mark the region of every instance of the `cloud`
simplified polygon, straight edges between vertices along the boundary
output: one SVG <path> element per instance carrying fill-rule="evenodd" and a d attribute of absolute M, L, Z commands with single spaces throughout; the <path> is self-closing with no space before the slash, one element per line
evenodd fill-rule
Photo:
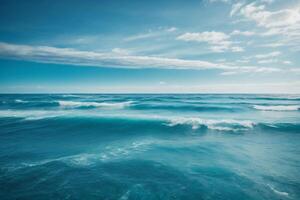
<path fill-rule="evenodd" d="M 291 61 L 287 60 L 281 61 L 277 59 L 268 59 L 264 60 L 260 60 L 256 62 L 260 64 L 276 63 L 280 63 L 286 65 L 290 65 L 293 63 Z"/>
<path fill-rule="evenodd" d="M 274 47 L 272 48 L 284 46 L 286 44 L 283 42 L 271 42 L 273 43 L 269 43 L 260 45 L 262 47 Z"/>
<path fill-rule="evenodd" d="M 156 36 L 159 34 L 156 32 L 146 32 L 148 33 L 139 34 L 131 36 L 125 38 L 124 41 L 134 41 L 144 39 L 151 38 Z"/>
<path fill-rule="evenodd" d="M 130 42 L 133 41 L 145 39 L 158 37 L 161 36 L 170 34 L 177 31 L 178 29 L 175 27 L 168 27 L 170 28 L 162 27 L 158 27 L 157 29 L 153 30 L 149 30 L 148 32 L 134 35 L 124 38 L 124 41 Z"/>
<path fill-rule="evenodd" d="M 199 60 L 190 60 L 182 59 L 147 56 L 123 55 L 119 53 L 120 49 L 116 49 L 112 52 L 107 53 L 91 51 L 84 51 L 68 48 L 61 48 L 45 46 L 15 45 L 17 44 L 0 43 L 0 57 L 12 59 L 17 59 L 37 62 L 83 66 L 107 67 L 112 68 L 131 68 L 135 69 L 148 68 L 173 69 L 188 69 L 199 70 L 216 69 L 226 71 L 234 71 L 237 73 L 251 72 L 256 73 L 275 72 L 280 71 L 280 69 L 251 66 L 241 66 L 229 65 L 222 63 L 216 63 Z"/>
<path fill-rule="evenodd" d="M 171 27 L 165 30 L 168 32 L 174 32 L 178 30 L 176 27 Z"/>
<path fill-rule="evenodd" d="M 279 56 L 280 54 L 281 56 L 281 52 L 277 51 L 273 51 L 275 52 L 271 52 L 266 54 L 259 54 L 254 56 L 255 58 L 262 59 L 270 58 Z"/>
<path fill-rule="evenodd" d="M 242 59 L 240 60 L 236 60 L 236 62 L 241 63 L 249 63 L 251 61 L 247 59 Z"/>
<path fill-rule="evenodd" d="M 265 3 L 270 4 L 274 2 L 276 0 L 260 0 L 261 3 Z"/>
<path fill-rule="evenodd" d="M 184 33 L 184 34 L 177 37 L 178 40 L 189 41 L 207 42 L 213 44 L 214 44 L 226 41 L 231 36 L 229 36 L 222 32 L 218 32 L 212 31 L 211 32 L 205 31 L 207 32 L 195 33 Z"/>
<path fill-rule="evenodd" d="M 232 31 L 233 32 L 229 35 L 237 35 L 248 36 L 252 36 L 256 34 L 255 32 L 249 31 L 245 31 L 236 30 Z"/>
<path fill-rule="evenodd" d="M 228 35 L 222 32 L 210 31 L 204 31 L 206 32 L 192 33 L 188 32 L 178 36 L 176 39 L 178 40 L 187 41 L 203 42 L 207 43 L 211 45 L 210 48 L 213 52 L 223 52 L 227 50 L 234 52 L 240 52 L 245 50 L 241 47 L 235 46 L 233 46 L 233 42 L 228 39 L 230 39 L 230 35 Z"/>
<path fill-rule="evenodd" d="M 241 74 L 254 73 L 263 74 L 277 72 L 283 72 L 283 70 L 279 68 L 269 67 L 261 67 L 247 66 L 243 66 L 245 67 L 238 69 L 234 70 L 228 70 L 221 73 L 221 75 L 228 75 Z"/>
<path fill-rule="evenodd" d="M 277 59 L 268 59 L 264 60 L 259 60 L 258 63 L 261 64 L 277 63 L 279 63 L 283 64 L 288 65 L 292 64 L 292 62 L 287 60 L 283 61 L 281 61 Z"/>
<path fill-rule="evenodd" d="M 271 10 L 267 9 L 267 4 L 273 3 L 273 0 L 258 0 L 251 3 L 246 4 L 244 0 L 244 4 L 239 2 L 232 5 L 230 15 L 231 17 L 235 16 L 238 18 L 237 22 L 246 22 L 253 21 L 259 27 L 262 32 L 256 34 L 264 37 L 279 36 L 276 38 L 276 42 L 272 42 L 271 44 L 263 44 L 270 47 L 287 46 L 293 46 L 292 50 L 296 50 L 300 43 L 300 4 L 296 4 L 292 8 L 290 4 L 289 8 L 282 8 L 275 10 Z"/>
<path fill-rule="evenodd" d="M 220 2 L 224 3 L 228 3 L 232 0 L 209 0 L 210 3 Z"/>
<path fill-rule="evenodd" d="M 239 3 L 241 2 L 233 4 L 231 9 L 230 16 L 232 16 L 236 14 L 244 4 L 245 3 Z"/>
<path fill-rule="evenodd" d="M 167 58 L 160 57 L 144 56 L 124 55 L 123 50 L 117 48 L 108 53 L 89 51 L 82 51 L 74 49 L 68 48 L 60 48 L 45 46 L 38 46 L 20 45 L 4 43 L 0 43 L 0 56 L 2 57 L 42 62 L 56 63 L 60 64 L 83 65 L 106 67 L 133 68 L 155 68 L 178 69 L 222 69 L 224 70 L 234 68 L 227 66 L 222 66 L 221 64 L 217 64 L 205 61 L 197 60 L 190 60 Z"/>
<path fill-rule="evenodd" d="M 291 65 L 293 63 L 291 61 L 285 60 L 287 61 L 283 61 L 282 63 L 287 65 Z"/>
<path fill-rule="evenodd" d="M 259 64 L 264 64 L 277 63 L 287 65 L 291 65 L 292 63 L 291 61 L 287 60 L 283 60 L 279 59 L 279 56 L 283 54 L 279 51 L 274 51 L 269 53 L 263 54 L 259 54 L 252 56 L 245 56 L 244 55 L 243 60 L 247 60 L 248 63 L 249 61 L 249 59 L 255 59 L 255 61 Z M 237 60 L 237 62 L 240 62 L 240 60 Z"/>
<path fill-rule="evenodd" d="M 275 63 L 279 62 L 278 61 L 277 59 L 268 59 L 264 60 L 259 60 L 258 63 L 261 64 Z"/>
<path fill-rule="evenodd" d="M 274 27 L 281 27 L 292 26 L 300 22 L 300 8 L 298 7 L 297 7 L 293 9 L 283 9 L 276 11 L 268 11 L 265 9 L 265 5 L 258 5 L 257 3 L 253 2 L 238 9 L 237 11 L 233 12 L 233 7 L 232 10 L 232 15 L 236 14 L 238 10 L 240 15 L 250 20 L 254 21 L 260 26 L 269 28 Z"/>
<path fill-rule="evenodd" d="M 117 48 L 113 48 L 112 51 L 113 53 L 121 55 L 129 55 L 130 53 L 131 52 L 125 49 Z"/>

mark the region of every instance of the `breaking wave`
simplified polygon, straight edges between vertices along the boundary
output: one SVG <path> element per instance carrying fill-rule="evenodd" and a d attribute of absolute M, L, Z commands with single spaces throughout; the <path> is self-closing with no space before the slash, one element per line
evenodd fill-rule
<path fill-rule="evenodd" d="M 67 101 L 58 101 L 59 105 L 63 107 L 72 107 L 70 108 L 79 107 L 77 108 L 84 107 L 99 107 L 104 108 L 117 109 L 121 109 L 130 106 L 132 103 L 132 101 L 122 102 L 116 102 L 112 103 L 104 102 L 85 102 Z"/>
<path fill-rule="evenodd" d="M 221 131 L 228 131 L 245 130 L 253 128 L 255 124 L 254 122 L 247 120 L 235 120 L 231 119 L 217 120 L 210 119 L 192 118 L 177 118 L 170 120 L 170 122 L 166 125 L 173 126 L 186 124 L 184 125 L 191 125 L 193 129 L 197 129 L 203 126 L 208 128 L 209 129 Z"/>
<path fill-rule="evenodd" d="M 254 105 L 253 107 L 258 110 L 267 111 L 296 111 L 300 109 L 300 105 L 276 105 L 268 106 L 258 105 Z"/>

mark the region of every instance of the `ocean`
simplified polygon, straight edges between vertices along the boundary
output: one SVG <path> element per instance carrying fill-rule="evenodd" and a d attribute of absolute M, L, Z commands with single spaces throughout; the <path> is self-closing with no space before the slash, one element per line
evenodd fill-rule
<path fill-rule="evenodd" d="M 161 199 L 204 200 L 241 200 L 300 199 L 300 95 L 190 94 L 0 94 L 0 199 L 60 199 L 151 200 Z"/>

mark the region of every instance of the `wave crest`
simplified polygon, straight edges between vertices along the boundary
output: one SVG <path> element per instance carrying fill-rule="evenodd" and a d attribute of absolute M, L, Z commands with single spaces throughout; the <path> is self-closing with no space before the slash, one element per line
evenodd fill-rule
<path fill-rule="evenodd" d="M 298 105 L 281 105 L 269 106 L 257 105 L 252 106 L 257 110 L 270 111 L 296 111 L 300 109 L 300 106 Z"/>
<path fill-rule="evenodd" d="M 167 124 L 168 126 L 185 125 L 191 125 L 193 129 L 197 129 L 201 127 L 205 127 L 209 129 L 221 131 L 232 131 L 247 130 L 253 128 L 255 124 L 254 122 L 247 120 L 227 120 L 229 119 L 219 120 L 206 119 L 196 118 L 174 118 L 176 119 L 171 119 L 169 123 Z"/>
<path fill-rule="evenodd" d="M 129 106 L 133 103 L 131 101 L 123 102 L 116 102 L 112 103 L 102 102 L 85 102 L 67 101 L 58 101 L 59 105 L 63 107 L 72 107 L 72 108 L 76 107 L 80 108 L 81 107 L 99 107 L 104 108 L 117 109 L 121 109 Z"/>

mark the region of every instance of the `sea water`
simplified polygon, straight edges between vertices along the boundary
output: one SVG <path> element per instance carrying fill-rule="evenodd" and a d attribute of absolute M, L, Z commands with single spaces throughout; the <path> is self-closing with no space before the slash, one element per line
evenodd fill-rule
<path fill-rule="evenodd" d="M 130 199 L 181 199 L 185 200 L 218 199 L 242 200 L 247 199 L 300 199 L 300 95 L 272 95 L 188 94 L 146 94 L 142 95 L 118 94 L 1 94 L 0 99 L 0 199 L 113 199 L 125 200 Z"/>

